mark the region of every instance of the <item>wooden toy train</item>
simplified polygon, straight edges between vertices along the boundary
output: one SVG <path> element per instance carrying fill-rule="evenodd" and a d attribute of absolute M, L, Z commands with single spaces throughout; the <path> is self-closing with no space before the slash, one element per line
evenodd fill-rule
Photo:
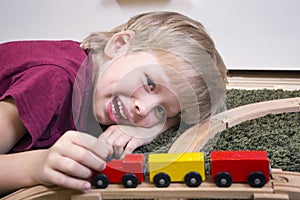
<path fill-rule="evenodd" d="M 153 182 L 156 187 L 168 187 L 171 182 L 185 182 L 188 187 L 197 187 L 204 181 L 206 180 L 204 152 L 189 152 L 189 153 L 163 154 L 151 154 L 147 155 L 141 154 L 128 154 L 121 160 L 113 160 L 107 163 L 106 168 L 100 172 L 95 172 L 91 178 L 92 185 L 97 188 L 105 188 L 111 183 L 122 183 L 125 188 L 134 188 L 136 187 L 145 180 L 145 173 L 152 184 Z M 233 183 L 247 183 L 253 187 L 263 187 L 270 179 L 270 163 L 266 151 L 212 151 L 210 154 L 210 173 L 211 179 L 218 187 L 228 187 Z"/>

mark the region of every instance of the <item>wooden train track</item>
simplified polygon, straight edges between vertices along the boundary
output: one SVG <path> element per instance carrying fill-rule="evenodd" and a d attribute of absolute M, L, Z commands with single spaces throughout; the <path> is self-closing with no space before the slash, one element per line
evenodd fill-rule
<path fill-rule="evenodd" d="M 198 188 L 191 188 L 182 183 L 173 183 L 167 188 L 156 188 L 153 184 L 147 183 L 143 183 L 136 188 L 132 189 L 125 188 L 119 184 L 111 184 L 105 189 L 92 189 L 84 192 L 80 192 L 57 187 L 53 187 L 37 186 L 26 189 L 23 189 L 3 198 L 2 200 L 41 200 L 48 199 L 63 200 L 67 199 L 76 200 L 88 200 L 111 199 L 176 199 L 199 198 L 220 199 L 218 198 L 227 199 L 243 199 L 266 200 L 276 199 L 277 200 L 300 200 L 300 173 L 286 172 L 277 169 L 273 169 L 273 179 L 262 188 L 253 188 L 246 184 L 234 184 L 228 188 L 221 188 L 210 182 L 203 182 Z"/>
<path fill-rule="evenodd" d="M 220 113 L 198 125 L 192 127 L 187 130 L 175 141 L 169 150 L 169 153 L 184 152 L 188 152 L 199 151 L 206 143 L 209 139 L 215 137 L 219 133 L 225 130 L 243 122 L 249 120 L 262 117 L 271 114 L 276 114 L 294 112 L 300 112 L 300 97 L 293 98 L 281 99 L 255 103 L 242 106 Z"/>
<path fill-rule="evenodd" d="M 149 183 L 144 183 L 138 186 L 138 188 L 132 189 L 123 188 L 123 186 L 115 184 L 110 185 L 107 189 L 92 189 L 81 193 L 77 191 L 56 187 L 36 186 L 19 190 L 1 199 L 2 200 L 34 200 L 53 199 L 57 200 L 64 199 L 78 200 L 118 199 L 184 199 L 188 198 L 233 199 L 244 199 L 267 200 L 275 199 L 278 200 L 300 200 L 300 173 L 282 171 L 278 169 L 274 169 L 272 173 L 273 179 L 262 188 L 253 188 L 245 184 L 234 184 L 229 188 L 220 188 L 209 182 L 203 182 L 199 188 L 188 188 L 185 184 L 173 183 L 167 188 L 157 188 L 153 185 Z M 178 138 L 168 152 L 198 151 L 207 142 L 209 138 L 213 137 L 218 133 L 226 129 L 245 121 L 261 117 L 270 114 L 276 114 L 290 112 L 300 112 L 300 97 L 294 98 L 282 99 L 246 105 L 219 114 L 215 116 L 210 120 L 196 126 L 192 127 L 185 132 Z"/>

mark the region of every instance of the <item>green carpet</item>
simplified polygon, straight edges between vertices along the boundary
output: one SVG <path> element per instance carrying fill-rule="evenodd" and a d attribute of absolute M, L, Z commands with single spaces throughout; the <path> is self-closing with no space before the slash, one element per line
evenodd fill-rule
<path fill-rule="evenodd" d="M 271 163 L 271 168 L 279 168 L 283 170 L 300 172 L 300 113 L 283 113 L 285 114 L 270 115 L 256 119 L 247 121 L 231 128 L 223 132 L 208 142 L 206 146 L 201 150 L 209 154 L 209 150 L 242 150 L 246 149 L 251 150 L 267 150 Z M 294 91 L 272 90 L 239 90 L 233 89 L 227 91 L 226 104 L 227 110 L 236 107 L 252 103 L 276 99 L 298 97 L 300 96 L 300 90 Z M 159 136 L 150 144 L 136 150 L 137 153 L 154 152 L 158 153 L 167 152 L 170 147 L 180 134 L 176 127 L 174 127 Z"/>

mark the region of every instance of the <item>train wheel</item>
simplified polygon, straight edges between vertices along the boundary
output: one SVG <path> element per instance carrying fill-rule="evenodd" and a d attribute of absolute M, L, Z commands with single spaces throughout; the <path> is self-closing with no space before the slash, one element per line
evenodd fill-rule
<path fill-rule="evenodd" d="M 215 184 L 220 187 L 227 187 L 231 186 L 232 182 L 232 177 L 229 173 L 225 172 L 220 172 L 216 174 L 214 180 Z"/>
<path fill-rule="evenodd" d="M 266 183 L 266 178 L 264 174 L 260 172 L 252 172 L 248 177 L 248 182 L 251 187 L 259 188 L 264 186 Z"/>
<path fill-rule="evenodd" d="M 154 183 L 156 187 L 168 187 L 170 184 L 170 178 L 168 174 L 164 173 L 159 173 L 155 175 L 154 178 Z"/>
<path fill-rule="evenodd" d="M 186 175 L 184 179 L 187 186 L 192 187 L 198 187 L 202 182 L 202 178 L 200 174 L 196 172 L 191 172 L 187 174 Z"/>
<path fill-rule="evenodd" d="M 129 188 L 136 188 L 138 185 L 138 179 L 136 175 L 134 174 L 125 174 L 122 178 L 122 183 L 124 187 Z"/>
<path fill-rule="evenodd" d="M 109 186 L 109 181 L 108 177 L 104 174 L 96 174 L 92 179 L 92 185 L 96 187 L 97 188 L 107 188 L 108 184 Z"/>

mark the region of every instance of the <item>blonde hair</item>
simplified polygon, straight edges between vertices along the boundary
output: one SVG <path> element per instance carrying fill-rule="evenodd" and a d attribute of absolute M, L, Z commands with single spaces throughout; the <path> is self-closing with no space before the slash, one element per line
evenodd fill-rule
<path fill-rule="evenodd" d="M 151 53 L 157 58 L 161 65 L 166 66 L 165 70 L 178 95 L 182 108 L 181 117 L 184 122 L 188 124 L 194 124 L 214 114 L 224 102 L 225 98 L 225 90 L 227 69 L 212 40 L 201 23 L 181 14 L 174 12 L 150 12 L 134 16 L 127 22 L 115 28 L 108 32 L 101 32 L 93 33 L 82 41 L 82 48 L 90 50 L 94 56 L 94 62 L 100 64 L 105 62 L 104 49 L 109 39 L 115 34 L 121 31 L 130 30 L 135 32 L 135 36 L 130 41 L 129 53 L 136 51 L 146 51 Z"/>

